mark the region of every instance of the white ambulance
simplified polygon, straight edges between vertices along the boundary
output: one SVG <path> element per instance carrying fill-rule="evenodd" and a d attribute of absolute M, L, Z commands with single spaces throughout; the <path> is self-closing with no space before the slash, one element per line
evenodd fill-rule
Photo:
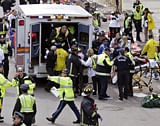
<path fill-rule="evenodd" d="M 32 75 L 38 78 L 48 77 L 47 76 L 46 67 L 45 58 L 44 60 L 45 50 L 48 46 L 49 38 L 50 34 L 54 28 L 64 25 L 69 26 L 71 25 L 75 27 L 76 31 L 76 39 L 80 44 L 80 45 L 85 51 L 90 47 L 92 46 L 92 35 L 93 31 L 92 20 L 92 15 L 82 8 L 82 7 L 74 5 L 70 5 L 50 4 L 35 4 L 31 5 L 19 5 L 18 8 L 18 18 L 16 21 L 16 41 L 15 45 L 16 63 L 16 67 L 21 66 L 23 66 L 27 74 Z"/>

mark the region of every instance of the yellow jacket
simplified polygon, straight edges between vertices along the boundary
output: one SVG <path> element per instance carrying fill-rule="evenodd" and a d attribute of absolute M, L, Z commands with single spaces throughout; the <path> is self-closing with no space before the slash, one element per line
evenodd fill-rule
<path fill-rule="evenodd" d="M 152 39 L 149 40 L 146 44 L 142 52 L 142 55 L 147 52 L 147 57 L 150 59 L 154 59 L 155 55 L 155 47 L 160 45 L 159 44 L 159 43 L 152 38 Z"/>
<path fill-rule="evenodd" d="M 153 18 L 151 14 L 149 12 L 147 16 L 148 22 L 148 30 L 151 30 L 155 28 L 155 26 Z"/>
<path fill-rule="evenodd" d="M 13 84 L 5 78 L 3 74 L 0 74 L 0 97 L 2 97 L 2 99 L 5 95 L 5 87 L 9 87 Z"/>
<path fill-rule="evenodd" d="M 56 52 L 57 50 L 57 59 L 56 64 L 54 70 L 57 71 L 61 71 L 66 68 L 66 63 L 65 65 L 66 59 L 66 58 L 68 55 L 68 53 L 62 48 L 57 48 Z"/>

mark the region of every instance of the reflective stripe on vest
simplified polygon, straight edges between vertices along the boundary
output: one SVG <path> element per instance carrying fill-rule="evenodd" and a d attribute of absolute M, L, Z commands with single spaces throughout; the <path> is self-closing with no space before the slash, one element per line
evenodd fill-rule
<path fill-rule="evenodd" d="M 21 105 L 21 109 L 20 112 L 24 112 L 28 113 L 29 112 L 33 112 L 33 108 L 34 100 L 32 96 L 30 95 L 22 95 L 19 97 Z"/>
<path fill-rule="evenodd" d="M 92 68 L 95 69 L 96 67 L 96 63 L 92 55 L 91 58 L 93 63 Z"/>
<path fill-rule="evenodd" d="M 3 31 L 0 31 L 1 36 L 2 35 L 5 35 L 6 33 L 5 28 L 5 24 L 3 24 Z"/>
<path fill-rule="evenodd" d="M 137 20 L 141 20 L 142 18 L 142 11 L 136 12 L 138 11 L 134 11 L 134 19 Z"/>
<path fill-rule="evenodd" d="M 4 44 L 0 44 L 0 48 L 3 50 L 4 54 L 8 54 L 8 45 L 10 44 L 6 43 Z"/>
<path fill-rule="evenodd" d="M 110 76 L 111 74 L 110 73 L 106 73 L 96 72 L 96 75 L 105 76 Z"/>
<path fill-rule="evenodd" d="M 8 81 L 9 80 L 5 80 L 1 85 L 2 86 L 4 86 Z"/>
<path fill-rule="evenodd" d="M 72 86 L 60 86 L 60 88 L 72 88 Z"/>
<path fill-rule="evenodd" d="M 57 34 L 55 38 L 59 38 L 58 37 L 60 33 L 61 27 L 57 27 L 59 28 L 56 28 L 56 32 Z M 68 29 L 65 34 L 65 37 L 67 37 L 69 33 Z"/>

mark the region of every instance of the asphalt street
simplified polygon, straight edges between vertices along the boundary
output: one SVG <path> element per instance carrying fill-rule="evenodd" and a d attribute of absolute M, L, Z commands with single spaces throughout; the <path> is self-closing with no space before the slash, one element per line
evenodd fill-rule
<path fill-rule="evenodd" d="M 101 115 L 104 121 L 100 122 L 100 126 L 157 126 L 159 125 L 159 121 L 160 109 L 156 108 L 152 109 L 141 108 L 141 103 L 142 97 L 129 97 L 128 100 L 121 102 L 118 99 L 118 93 L 117 86 L 115 85 L 109 85 L 107 93 L 113 98 L 112 100 L 102 101 L 100 101 L 94 96 L 95 101 L 98 107 L 98 111 Z M 44 88 L 43 88 L 46 82 L 44 81 L 40 81 L 42 86 L 37 87 L 35 91 L 35 96 L 37 105 L 37 109 L 36 122 L 33 126 L 53 126 L 51 125 L 60 126 L 73 126 L 72 121 L 76 120 L 76 119 L 73 113 L 67 105 L 65 108 L 57 119 L 55 124 L 52 124 L 45 119 L 47 116 L 51 116 L 52 112 L 54 112 L 56 109 L 59 103 L 59 99 L 54 96 L 50 93 L 45 92 Z M 16 95 L 16 88 L 12 87 L 8 87 L 10 88 L 6 88 L 6 95 L 4 99 L 4 102 L 2 114 L 4 117 L 4 123 L 0 123 L 0 126 L 11 126 L 12 122 L 12 113 L 14 105 L 16 101 L 17 96 Z M 160 16 L 159 9 L 160 1 L 158 0 L 142 0 L 143 3 L 145 7 L 151 8 L 155 13 L 153 14 L 155 22 L 157 27 L 154 31 L 154 32 L 158 37 L 157 29 L 160 28 L 159 26 Z M 11 60 L 10 58 L 10 70 L 9 79 L 11 80 L 13 77 L 15 73 L 15 61 L 13 57 Z M 160 93 L 160 80 L 156 81 L 157 80 L 153 80 L 153 86 L 154 90 L 153 91 L 157 93 Z M 132 4 L 133 0 L 124 0 L 125 6 L 125 8 L 132 8 Z M 147 87 L 147 89 L 140 91 L 134 90 L 134 94 L 139 93 L 150 94 Z M 79 98 L 76 98 L 75 102 L 78 108 L 80 108 L 80 102 L 81 104 L 82 97 L 77 97 Z M 2 15 L 2 10 L 0 7 L 0 15 Z M 77 126 L 79 125 L 74 125 Z"/>

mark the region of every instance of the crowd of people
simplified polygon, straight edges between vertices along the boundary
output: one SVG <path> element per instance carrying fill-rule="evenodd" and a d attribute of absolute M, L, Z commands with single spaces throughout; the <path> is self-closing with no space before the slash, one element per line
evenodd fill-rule
<path fill-rule="evenodd" d="M 136 35 L 136 41 L 141 42 L 140 32 L 142 32 L 142 15 L 144 18 L 144 32 L 146 44 L 140 55 L 144 55 L 147 51 L 147 59 L 155 59 L 159 64 L 160 60 L 160 51 L 159 44 L 154 38 L 152 30 L 155 28 L 154 21 L 151 13 L 148 8 L 143 9 L 142 3 L 138 0 L 133 5 L 133 13 L 131 14 L 124 12 L 124 29 L 123 31 L 121 29 L 120 21 L 122 17 L 119 11 L 112 12 L 109 21 L 110 19 L 109 29 L 110 33 L 108 37 L 104 31 L 97 32 L 95 39 L 92 44 L 92 48 L 89 48 L 85 54 L 83 50 L 77 41 L 70 28 L 64 25 L 60 27 L 56 27 L 50 34 L 50 47 L 49 52 L 46 57 L 46 69 L 49 75 L 45 89 L 49 93 L 53 86 L 59 89 L 60 102 L 56 112 L 53 113 L 51 117 L 45 118 L 53 124 L 67 103 L 78 119 L 72 123 L 76 124 L 79 123 L 83 126 L 89 125 L 98 126 L 98 119 L 102 120 L 102 117 L 98 114 L 96 105 L 92 96 L 92 94 L 98 97 L 99 100 L 107 100 L 111 98 L 108 92 L 108 85 L 111 81 L 112 77 L 117 74 L 118 80 L 117 80 L 119 95 L 118 97 L 120 101 L 127 100 L 129 96 L 133 97 L 132 77 L 134 74 L 135 58 L 131 52 L 131 46 L 135 41 L 133 38 L 132 31 L 133 28 L 132 23 L 134 23 L 137 34 Z M 13 122 L 13 126 L 31 126 L 35 121 L 35 116 L 37 111 L 34 93 L 34 90 L 36 86 L 35 82 L 32 77 L 31 77 L 25 73 L 23 67 L 18 67 L 17 72 L 11 83 L 8 79 L 9 63 L 8 57 L 12 55 L 12 48 L 14 48 L 13 35 L 15 31 L 16 10 L 12 10 L 11 14 L 7 18 L 0 18 L 0 81 L 0 122 L 3 122 L 3 116 L 2 118 L 1 113 L 3 102 L 3 98 L 5 95 L 5 87 L 13 86 L 17 88 L 17 100 L 12 115 L 14 120 Z M 101 26 L 99 17 L 95 12 L 93 15 L 93 25 L 96 30 Z M 81 110 L 80 113 L 74 101 L 75 98 L 82 95 L 84 97 L 81 104 Z M 85 3 L 85 9 L 90 12 L 90 5 Z M 155 79 L 159 79 L 159 73 L 155 70 Z M 20 4 L 26 4 L 26 1 L 20 1 Z M 91 78 L 92 81 L 90 85 L 88 78 Z M 34 4 L 32 0 L 29 4 Z M 8 13 L 8 9 L 4 13 L 4 14 Z M 123 32 L 123 34 L 121 36 L 121 31 Z M 4 1 L 1 2 L 1 6 L 2 4 Z"/>

